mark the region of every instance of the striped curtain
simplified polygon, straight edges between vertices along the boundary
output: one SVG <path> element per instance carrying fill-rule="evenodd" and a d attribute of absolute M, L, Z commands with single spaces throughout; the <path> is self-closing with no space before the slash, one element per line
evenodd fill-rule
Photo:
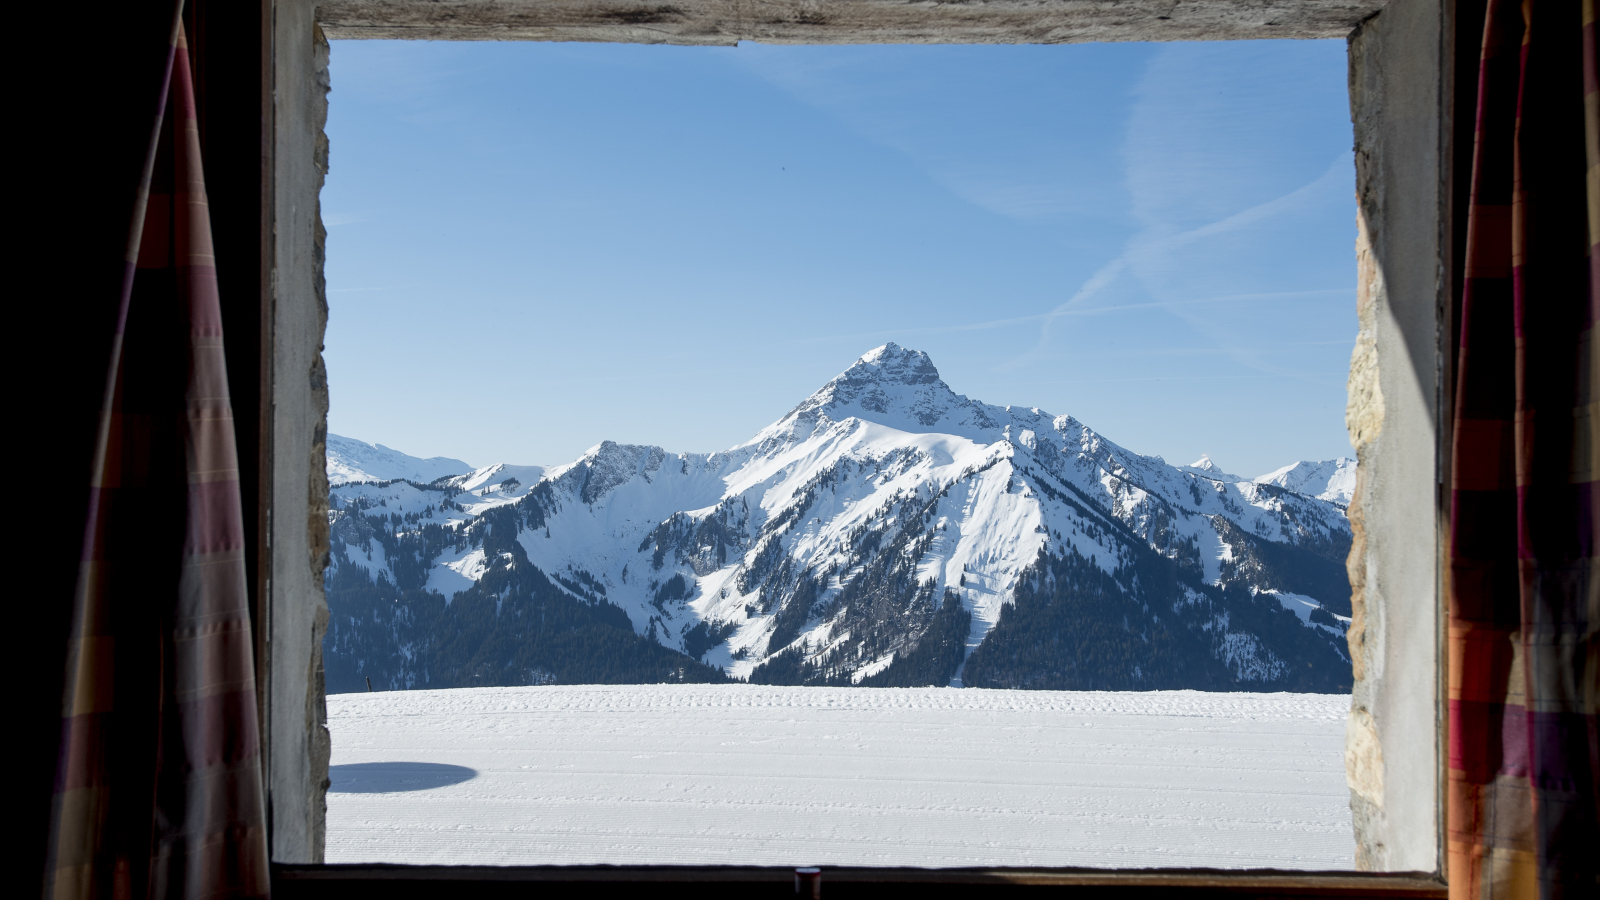
<path fill-rule="evenodd" d="M 1448 605 L 1447 875 L 1451 899 L 1599 897 L 1600 787 L 1596 709 L 1600 671 L 1600 578 L 1596 578 L 1596 482 L 1600 459 L 1600 390 L 1593 341 L 1600 287 L 1600 118 L 1597 107 L 1594 0 L 1490 0 L 1483 32 L 1455 401 Z"/>
<path fill-rule="evenodd" d="M 125 275 L 92 472 L 91 499 L 75 596 L 45 885 L 45 900 L 262 897 L 269 893 L 264 804 L 237 458 L 223 351 L 221 316 L 188 55 L 179 4 L 173 14 L 166 80 L 151 98 L 154 122 L 127 253 Z"/>

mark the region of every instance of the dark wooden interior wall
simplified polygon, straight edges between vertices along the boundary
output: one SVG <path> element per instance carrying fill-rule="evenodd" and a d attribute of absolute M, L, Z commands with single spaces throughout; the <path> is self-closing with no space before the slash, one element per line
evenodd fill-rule
<path fill-rule="evenodd" d="M 14 398 L 11 438 L 17 502 L 27 509 L 10 544 L 34 562 L 14 561 L 10 633 L 23 652 L 14 653 L 17 753 L 22 763 L 14 809 L 22 824 L 23 896 L 40 896 L 59 733 L 66 645 L 87 500 L 87 485 L 135 192 L 155 113 L 173 6 L 172 0 L 127 0 L 86 9 L 64 22 L 59 9 L 38 5 L 15 16 L 13 64 L 17 119 L 12 123 L 16 227 L 23 251 L 12 256 L 7 359 Z M 193 0 L 190 12 L 205 158 L 227 339 L 230 380 L 239 432 L 252 577 L 256 558 L 261 379 L 264 3 Z"/>

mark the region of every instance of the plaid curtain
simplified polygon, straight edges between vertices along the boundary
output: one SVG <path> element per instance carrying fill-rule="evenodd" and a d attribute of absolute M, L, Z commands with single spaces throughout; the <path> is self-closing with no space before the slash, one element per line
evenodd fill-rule
<path fill-rule="evenodd" d="M 1596 572 L 1597 385 L 1594 349 L 1600 226 L 1600 121 L 1597 112 L 1594 0 L 1490 0 L 1483 34 L 1455 403 L 1448 615 L 1447 878 L 1452 899 L 1596 897 L 1600 837 L 1596 719 L 1600 582 Z"/>
<path fill-rule="evenodd" d="M 76 590 L 45 885 L 45 900 L 263 897 L 269 893 L 265 820 L 239 480 L 222 340 L 221 316 L 191 77 L 179 2 L 173 16 L 166 80 L 161 87 L 133 225 L 92 474 L 91 499 Z"/>

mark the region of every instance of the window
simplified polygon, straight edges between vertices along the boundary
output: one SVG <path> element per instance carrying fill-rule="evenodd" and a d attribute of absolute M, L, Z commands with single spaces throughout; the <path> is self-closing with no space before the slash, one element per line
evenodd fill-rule
<path fill-rule="evenodd" d="M 333 861 L 451 862 L 1209 865 L 1328 869 L 1354 866 L 1341 745 L 1349 697 L 1346 503 L 1355 479 L 1342 417 L 1353 330 L 1351 158 L 1343 44 L 1329 41 L 1006 47 L 679 47 L 333 42 L 329 137 L 336 161 L 321 199 L 328 224 L 331 540 L 324 660 L 333 746 L 327 851 Z M 1146 696 L 1149 691 L 1296 692 L 1260 698 Z"/>
<path fill-rule="evenodd" d="M 1435 356 L 1438 287 L 1432 265 L 1414 268 L 1404 260 L 1449 257 L 1434 244 L 1441 205 L 1430 199 L 1420 212 L 1374 195 L 1401 183 L 1438 184 L 1438 178 L 1408 178 L 1407 166 L 1427 171 L 1438 159 L 1405 150 L 1438 141 L 1437 109 L 1419 125 L 1390 112 L 1408 102 L 1432 109 L 1433 95 L 1415 99 L 1385 80 L 1404 71 L 1382 72 L 1367 62 L 1395 54 L 1406 39 L 1426 45 L 1439 26 L 1432 5 L 1397 2 L 1358 37 L 1353 55 L 1359 174 L 1371 266 L 1364 287 L 1369 306 L 1362 322 L 1378 359 L 1398 361 L 1373 373 L 1383 388 L 1383 444 L 1368 447 L 1363 463 L 1392 478 L 1383 483 L 1384 507 L 1367 520 L 1368 535 L 1410 533 L 1407 550 L 1368 554 L 1364 602 L 1383 605 L 1389 617 L 1365 622 L 1376 652 L 1389 664 L 1382 673 L 1372 672 L 1365 701 L 1358 683 L 1357 704 L 1366 703 L 1367 725 L 1384 750 L 1377 784 L 1356 782 L 1357 794 L 1372 804 L 1368 823 L 1384 856 L 1366 860 L 1377 868 L 1437 870 L 1437 841 L 1414 837 L 1437 832 L 1432 774 L 1436 769 L 1434 646 L 1421 654 L 1403 652 L 1400 622 L 1408 616 L 1423 626 L 1411 633 L 1434 636 L 1433 547 L 1422 548 L 1415 535 L 1431 534 L 1437 424 L 1433 369 L 1420 364 L 1407 372 L 1402 348 Z M 316 454 L 293 462 L 285 451 L 274 472 L 273 589 L 272 774 L 276 859 L 308 861 L 316 835 L 316 796 L 306 778 L 313 771 L 297 761 L 317 739 L 298 718 L 278 718 L 308 686 L 289 660 L 316 656 L 306 640 L 315 613 L 281 598 L 314 596 L 313 574 L 290 566 L 287 560 L 314 558 L 314 538 L 281 523 L 308 521 L 283 511 L 304 507 L 306 493 L 292 487 L 296 474 L 314 480 Z M 316 382 L 287 394 L 283 372 L 314 372 L 314 310 L 313 253 L 315 224 L 305 207 L 280 201 L 278 268 L 280 297 L 299 301 L 278 304 L 275 447 L 300 447 L 316 436 Z M 306 167 L 281 168 L 290 156 L 304 165 L 315 154 L 316 112 L 311 11 L 279 9 L 278 32 L 304 43 L 279 45 L 280 198 L 313 186 Z M 1440 67 L 1428 53 L 1411 53 L 1403 59 L 1435 81 Z M 1421 505 L 1403 506 L 1395 500 L 1407 491 L 1420 491 Z M 1419 593 L 1387 577 L 1393 572 L 1427 588 Z M 1389 740 L 1408 727 L 1418 729 L 1420 741 Z M 1356 413 L 1373 408 L 1357 391 Z M 1362 772 L 1361 743 L 1355 742 L 1357 775 Z M 474 36 L 475 25 L 464 25 L 458 36 Z M 1428 715 L 1406 717 L 1419 705 Z"/>

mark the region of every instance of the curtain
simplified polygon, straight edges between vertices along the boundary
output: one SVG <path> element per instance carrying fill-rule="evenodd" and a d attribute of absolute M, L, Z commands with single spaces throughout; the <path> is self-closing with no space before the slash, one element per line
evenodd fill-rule
<path fill-rule="evenodd" d="M 128 244 L 124 280 L 97 440 L 83 551 L 77 577 L 44 893 L 46 900 L 261 897 L 269 893 L 265 816 L 238 467 L 223 348 L 221 317 L 189 59 L 178 2 L 173 13 L 165 81 L 152 99 L 152 135 Z"/>
<path fill-rule="evenodd" d="M 1449 551 L 1448 635 L 1447 875 L 1451 899 L 1595 897 L 1600 838 L 1596 719 L 1600 582 L 1596 577 L 1597 371 L 1594 353 L 1600 225 L 1600 144 L 1597 137 L 1594 0 L 1490 0 L 1483 32 L 1456 382 Z"/>

